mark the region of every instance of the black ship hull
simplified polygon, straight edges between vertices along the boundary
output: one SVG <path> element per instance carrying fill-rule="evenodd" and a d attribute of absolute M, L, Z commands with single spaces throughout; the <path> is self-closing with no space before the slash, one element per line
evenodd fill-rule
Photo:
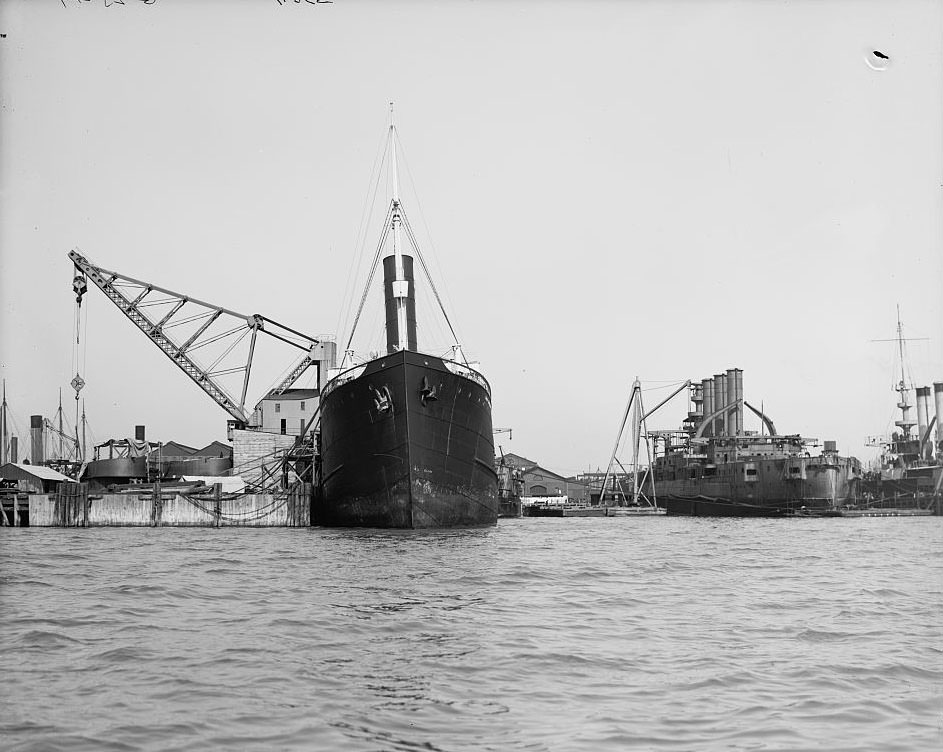
<path fill-rule="evenodd" d="M 766 504 L 762 505 L 750 504 L 703 496 L 690 497 L 678 496 L 668 496 L 663 501 L 668 515 L 707 517 L 784 517 L 789 513 L 786 505 L 781 506 Z"/>
<path fill-rule="evenodd" d="M 410 351 L 399 351 L 343 373 L 325 387 L 321 400 L 321 491 L 312 510 L 313 523 L 328 526 L 396 528 L 434 528 L 495 525 L 498 515 L 497 477 L 495 473 L 490 394 L 487 383 L 477 372 L 436 357 Z"/>

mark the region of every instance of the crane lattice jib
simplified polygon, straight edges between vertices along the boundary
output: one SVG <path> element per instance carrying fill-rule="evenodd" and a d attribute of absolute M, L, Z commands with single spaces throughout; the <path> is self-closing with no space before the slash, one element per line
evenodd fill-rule
<path fill-rule="evenodd" d="M 112 271 L 96 266 L 75 250 L 67 254 L 79 272 L 84 274 L 163 352 L 208 395 L 242 425 L 249 421 L 245 405 L 257 332 L 261 332 L 308 352 L 318 340 L 258 314 L 246 315 Z M 210 367 L 203 367 L 191 357 L 193 351 L 220 340 L 231 340 L 231 344 Z M 248 357 L 243 366 L 214 370 L 247 335 L 251 335 Z M 243 381 L 240 398 L 233 397 L 213 376 L 243 372 Z M 195 322 L 205 319 L 185 341 L 178 342 L 166 331 L 174 327 Z M 210 326 L 223 317 L 235 318 L 232 327 L 221 334 L 209 335 Z M 149 317 L 144 308 L 170 304 L 170 311 L 155 320 Z M 308 342 L 304 345 L 265 328 L 266 323 Z M 141 289 L 132 299 L 119 288 L 128 286 Z M 183 312 L 187 305 L 204 309 L 195 315 Z M 149 301 L 148 296 L 155 292 L 167 296 L 157 301 Z M 302 362 L 309 361 L 309 355 Z"/>

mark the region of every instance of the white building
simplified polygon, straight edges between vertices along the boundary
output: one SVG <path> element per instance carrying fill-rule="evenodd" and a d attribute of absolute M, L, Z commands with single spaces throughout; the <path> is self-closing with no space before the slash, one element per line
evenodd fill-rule
<path fill-rule="evenodd" d="M 277 395 L 270 393 L 263 397 L 256 409 L 251 423 L 252 427 L 268 433 L 296 436 L 302 432 L 316 411 L 319 403 L 319 389 L 288 389 Z"/>

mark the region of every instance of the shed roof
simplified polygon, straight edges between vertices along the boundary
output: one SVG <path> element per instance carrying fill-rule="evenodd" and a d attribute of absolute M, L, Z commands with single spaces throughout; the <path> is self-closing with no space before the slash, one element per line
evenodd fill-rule
<path fill-rule="evenodd" d="M 8 463 L 0 467 L 0 478 L 7 480 L 19 480 L 31 477 L 47 481 L 62 481 L 73 482 L 71 478 L 51 468 L 39 465 L 26 464 L 20 463 Z"/>
<path fill-rule="evenodd" d="M 262 401 L 291 401 L 312 399 L 319 396 L 319 389 L 315 388 L 290 388 L 277 395 L 271 391 L 262 398 Z"/>

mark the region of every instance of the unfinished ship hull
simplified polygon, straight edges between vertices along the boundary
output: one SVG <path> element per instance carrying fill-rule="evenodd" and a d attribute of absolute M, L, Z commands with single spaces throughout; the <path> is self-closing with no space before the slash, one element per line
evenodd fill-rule
<path fill-rule="evenodd" d="M 396 528 L 437 528 L 494 525 L 498 516 L 497 476 L 494 467 L 490 388 L 482 376 L 467 366 L 405 349 L 341 373 L 325 386 L 321 401 L 321 493 L 313 508 L 313 523 L 329 526 Z"/>
<path fill-rule="evenodd" d="M 669 514 L 690 514 L 707 517 L 713 507 L 707 500 L 715 501 L 727 516 L 736 514 L 736 505 L 745 505 L 743 516 L 754 516 L 752 507 L 764 507 L 785 512 L 834 509 L 855 501 L 859 472 L 857 459 L 838 456 L 820 456 L 749 460 L 724 463 L 711 469 L 716 475 L 706 475 L 704 465 L 690 465 L 677 473 L 664 473 L 677 476 L 657 479 L 658 496 L 665 500 Z M 701 503 L 691 504 L 690 499 L 696 499 Z"/>

